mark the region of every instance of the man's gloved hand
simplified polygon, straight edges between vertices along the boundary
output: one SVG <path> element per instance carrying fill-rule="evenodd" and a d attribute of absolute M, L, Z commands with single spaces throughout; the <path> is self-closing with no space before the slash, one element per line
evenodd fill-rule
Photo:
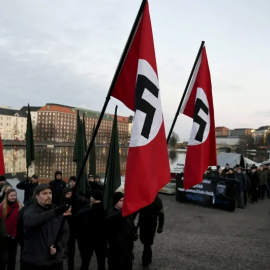
<path fill-rule="evenodd" d="M 66 212 L 67 212 L 67 210 L 71 207 L 67 204 L 65 205 L 64 205 L 55 209 L 55 212 L 57 216 L 62 215 Z"/>
<path fill-rule="evenodd" d="M 163 228 L 158 228 L 157 230 L 157 234 L 158 232 L 159 234 L 163 232 Z"/>

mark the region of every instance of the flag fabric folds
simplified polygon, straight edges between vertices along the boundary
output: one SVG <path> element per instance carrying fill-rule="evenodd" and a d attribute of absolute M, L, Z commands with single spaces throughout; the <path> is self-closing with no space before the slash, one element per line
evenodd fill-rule
<path fill-rule="evenodd" d="M 95 140 L 92 147 L 92 148 L 90 152 L 89 161 L 89 174 L 94 176 L 95 178 L 96 172 L 96 153 Z M 95 128 L 95 124 L 94 124 L 92 133 L 92 137 L 91 140 L 92 140 Z"/>
<path fill-rule="evenodd" d="M 27 125 L 26 136 L 26 168 L 30 168 L 28 167 L 31 166 L 32 161 L 36 160 L 35 159 L 35 155 L 34 142 L 32 124 L 30 107 L 28 103 Z M 28 175 L 27 176 L 28 178 Z"/>
<path fill-rule="evenodd" d="M 87 148 L 85 133 L 84 120 L 84 118 L 82 122 L 79 115 L 79 111 L 77 111 L 77 129 L 75 143 L 73 157 L 73 161 L 77 163 L 76 174 L 77 178 L 78 177 L 80 170 L 83 165 L 83 163 L 86 151 L 86 146 Z M 84 196 L 90 192 L 90 186 L 87 177 L 86 171 L 86 167 L 84 166 L 83 172 L 81 176 L 79 181 L 76 182 L 76 185 L 74 189 L 74 194 L 78 195 L 79 196 Z"/>
<path fill-rule="evenodd" d="M 123 102 L 127 107 L 135 112 L 134 123 L 130 141 L 129 151 L 127 161 L 125 184 L 125 197 L 123 207 L 123 216 L 127 216 L 148 205 L 153 202 L 159 190 L 170 181 L 170 171 L 164 124 L 161 102 L 157 68 L 151 23 L 148 2 L 146 2 L 130 46 L 116 83 L 112 92 L 112 96 Z"/>
<path fill-rule="evenodd" d="M 204 174 L 208 166 L 216 166 L 217 164 L 215 128 L 214 112 L 211 79 L 205 47 L 204 47 L 198 61 L 190 84 L 182 106 L 180 112 L 185 115 L 193 119 L 193 123 L 187 151 L 185 165 L 184 188 L 188 189 L 202 182 Z"/>
<path fill-rule="evenodd" d="M 103 199 L 104 206 L 104 210 L 107 210 L 114 205 L 112 205 L 113 200 L 113 196 L 117 188 L 119 188 L 121 184 L 121 170 L 120 165 L 119 144 L 118 134 L 117 117 L 117 108 L 116 106 L 115 112 L 111 138 L 110 145 L 108 160 L 106 175 Z"/>

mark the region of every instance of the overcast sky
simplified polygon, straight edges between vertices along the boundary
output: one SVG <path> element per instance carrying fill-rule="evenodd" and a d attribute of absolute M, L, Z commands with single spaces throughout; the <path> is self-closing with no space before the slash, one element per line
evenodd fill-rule
<path fill-rule="evenodd" d="M 0 86 L 1 100 L 0 105 L 23 106 L 29 102 L 32 106 L 43 105 L 48 102 L 64 104 L 97 110 L 101 109 L 118 62 L 140 5 L 141 0 L 31 0 L 0 0 Z M 226 126 L 230 128 L 251 127 L 257 128 L 262 125 L 269 125 L 270 107 L 270 55 L 269 51 L 270 45 L 270 0 L 229 0 L 225 1 L 207 0 L 203 1 L 199 0 L 149 0 L 161 91 L 161 97 L 166 129 L 169 130 L 202 39 L 205 39 L 212 81 L 216 126 Z M 192 121 L 182 114 L 178 119 L 175 130 L 180 136 L 181 140 L 188 140 Z M 106 112 L 113 113 L 115 104 L 119 104 L 119 114 L 128 116 L 132 113 L 121 103 L 112 99 Z"/>

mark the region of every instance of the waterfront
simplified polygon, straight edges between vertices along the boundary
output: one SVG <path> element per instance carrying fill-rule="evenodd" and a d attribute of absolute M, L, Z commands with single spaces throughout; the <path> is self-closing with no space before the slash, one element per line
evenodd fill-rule
<path fill-rule="evenodd" d="M 55 171 L 59 170 L 63 173 L 63 178 L 66 179 L 75 174 L 76 170 L 76 164 L 73 160 L 73 147 L 54 147 L 50 148 L 44 147 L 36 147 L 35 152 L 35 159 L 29 169 L 29 175 L 37 174 L 40 179 L 53 179 Z M 25 147 L 18 147 L 4 147 L 4 155 L 6 174 L 10 177 L 22 180 L 25 176 L 26 172 L 25 153 Z M 104 176 L 106 168 L 109 146 L 96 147 L 96 156 L 97 160 L 96 165 L 97 175 Z M 174 149 L 169 149 L 169 159 L 171 168 L 178 166 L 183 166 L 185 162 L 186 150 Z M 265 151 L 254 152 L 250 151 L 238 152 L 255 162 L 259 163 L 268 159 L 270 155 Z M 123 147 L 119 148 L 120 156 L 121 174 L 124 175 L 126 170 L 126 166 L 128 151 L 128 147 Z M 89 166 L 87 162 L 87 173 Z M 224 164 L 220 164 L 218 165 L 224 166 Z"/>

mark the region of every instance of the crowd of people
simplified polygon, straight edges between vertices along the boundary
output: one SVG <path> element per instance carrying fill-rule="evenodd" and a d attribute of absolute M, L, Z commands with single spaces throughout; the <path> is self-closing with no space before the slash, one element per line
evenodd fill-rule
<path fill-rule="evenodd" d="M 260 165 L 259 168 L 255 165 L 244 167 L 237 165 L 230 169 L 230 165 L 227 163 L 224 169 L 217 165 L 217 169 L 215 172 L 210 166 L 206 171 L 205 175 L 209 177 L 216 177 L 221 178 L 232 179 L 236 180 L 237 207 L 244 209 L 247 205 L 248 201 L 255 204 L 260 200 L 264 200 L 266 194 L 268 199 L 270 199 L 270 165 Z"/>
<path fill-rule="evenodd" d="M 61 171 L 56 171 L 54 180 L 47 183 L 39 183 L 38 175 L 33 175 L 31 179 L 22 181 L 15 187 L 24 191 L 24 200 L 22 205 L 17 198 L 17 192 L 6 180 L 5 176 L 0 176 L 1 203 L 0 208 L 0 270 L 15 270 L 18 246 L 20 246 L 20 270 L 36 270 L 41 269 L 60 270 L 64 269 L 63 260 L 67 259 L 68 270 L 74 270 L 74 259 L 77 248 L 81 259 L 81 270 L 88 269 L 94 251 L 97 259 L 98 270 L 105 270 L 107 266 L 109 270 L 131 270 L 134 260 L 133 247 L 139 236 L 140 240 L 144 246 L 142 257 L 142 266 L 147 269 L 152 261 L 152 246 L 154 241 L 155 233 L 162 233 L 164 222 L 164 213 L 161 199 L 157 196 L 152 204 L 127 217 L 122 217 L 122 209 L 124 198 L 124 193 L 115 191 L 112 206 L 107 212 L 103 206 L 103 195 L 104 187 L 98 176 L 89 175 L 88 179 L 91 189 L 83 196 L 75 196 L 76 176 L 71 176 L 67 184 L 62 178 Z M 135 225 L 136 216 L 138 216 L 137 224 Z"/>

